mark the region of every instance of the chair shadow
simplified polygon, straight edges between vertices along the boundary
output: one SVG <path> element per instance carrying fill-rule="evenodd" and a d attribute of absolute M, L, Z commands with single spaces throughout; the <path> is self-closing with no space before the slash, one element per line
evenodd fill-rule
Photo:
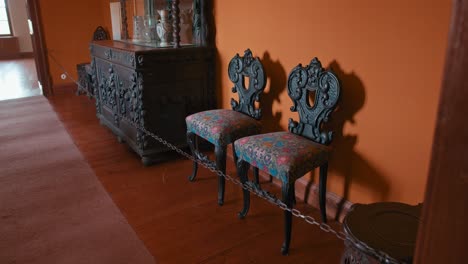
<path fill-rule="evenodd" d="M 260 99 L 262 111 L 262 122 L 263 126 L 262 133 L 275 132 L 285 130 L 281 127 L 280 122 L 282 115 L 280 111 L 273 112 L 273 103 L 281 103 L 280 94 L 285 90 L 286 86 L 286 73 L 284 68 L 279 60 L 273 61 L 268 51 L 263 54 L 263 58 L 260 59 L 265 71 L 265 74 L 267 78 L 267 86 L 262 94 Z"/>
<path fill-rule="evenodd" d="M 349 198 L 350 187 L 352 182 L 356 183 L 370 190 L 374 193 L 377 200 L 384 200 L 387 198 L 389 187 L 382 172 L 380 171 L 354 149 L 358 141 L 358 135 L 345 132 L 345 126 L 357 126 L 355 116 L 362 108 L 365 104 L 366 99 L 365 88 L 361 80 L 355 72 L 345 73 L 336 60 L 329 65 L 330 69 L 337 75 L 340 80 L 341 88 L 341 94 L 340 101 L 336 110 L 331 116 L 330 122 L 325 125 L 326 129 L 334 132 L 332 145 L 333 151 L 329 163 L 329 172 L 333 172 L 337 175 L 342 175 L 344 179 L 342 198 L 337 205 L 337 211 L 335 216 L 335 220 L 339 220 L 344 208 L 346 202 Z M 312 184 L 315 173 L 314 171 L 307 187 Z M 305 197 L 306 202 L 309 194 L 307 191 Z"/>

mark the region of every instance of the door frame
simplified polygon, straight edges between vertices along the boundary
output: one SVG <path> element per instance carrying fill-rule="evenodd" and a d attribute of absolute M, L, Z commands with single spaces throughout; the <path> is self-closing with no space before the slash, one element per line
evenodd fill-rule
<path fill-rule="evenodd" d="M 465 119 L 468 111 L 468 84 L 466 80 L 466 71 L 468 64 L 468 1 L 462 0 L 454 0 L 452 4 L 452 12 L 444 71 L 432 148 L 432 154 L 420 226 L 418 232 L 415 255 L 415 263 L 427 264 L 438 263 L 459 263 L 466 259 L 466 247 L 468 243 L 468 214 L 466 210 L 468 203 L 468 164 L 466 159 L 468 155 L 468 124 Z"/>
<path fill-rule="evenodd" d="M 26 4 L 28 15 L 32 25 L 33 33 L 31 37 L 36 68 L 38 79 L 41 85 L 44 96 L 48 96 L 53 94 L 52 81 L 50 76 L 49 65 L 47 57 L 47 50 L 44 39 L 43 34 L 39 0 L 26 0 Z"/>

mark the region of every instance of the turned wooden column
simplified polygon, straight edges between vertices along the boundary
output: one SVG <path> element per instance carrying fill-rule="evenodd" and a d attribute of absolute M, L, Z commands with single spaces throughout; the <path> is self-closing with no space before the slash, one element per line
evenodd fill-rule
<path fill-rule="evenodd" d="M 121 10 L 121 17 L 122 35 L 122 39 L 126 40 L 129 39 L 128 28 L 127 19 L 126 0 L 120 0 Z"/>
<path fill-rule="evenodd" d="M 173 0 L 172 3 L 172 9 L 173 29 L 173 47 L 175 48 L 179 48 L 180 46 L 180 34 L 179 36 L 180 28 L 180 17 L 179 0 Z"/>

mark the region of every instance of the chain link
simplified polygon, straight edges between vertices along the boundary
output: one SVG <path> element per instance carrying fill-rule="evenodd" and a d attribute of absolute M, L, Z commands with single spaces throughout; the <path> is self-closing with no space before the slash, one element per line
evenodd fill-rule
<path fill-rule="evenodd" d="M 356 241 L 345 233 L 341 231 L 336 231 L 329 225 L 323 222 L 319 222 L 313 217 L 309 215 L 304 215 L 300 210 L 296 209 L 288 208 L 286 204 L 280 200 L 268 195 L 256 188 L 255 188 L 248 184 L 244 184 L 239 180 L 228 175 L 217 169 L 214 163 L 196 158 L 157 135 L 148 130 L 124 116 L 120 115 L 120 113 L 116 113 L 118 117 L 126 121 L 139 130 L 148 135 L 165 146 L 186 158 L 203 166 L 212 172 L 228 180 L 244 189 L 277 206 L 282 210 L 291 212 L 292 215 L 303 220 L 309 224 L 318 226 L 322 231 L 332 234 L 340 240 L 351 243 L 355 247 L 360 248 L 364 248 L 367 252 L 371 252 L 373 256 L 377 258 L 381 263 L 396 264 L 402 263 L 383 252 L 375 249 L 361 241 Z M 72 78 L 58 62 L 49 54 L 58 65 L 63 69 L 65 74 L 79 87 L 81 86 L 76 80 Z"/>
<path fill-rule="evenodd" d="M 394 264 L 399 264 L 400 262 L 385 253 L 372 248 L 363 242 L 358 242 L 351 238 L 343 232 L 334 230 L 331 226 L 323 222 L 319 222 L 312 216 L 302 214 L 300 210 L 296 209 L 288 208 L 286 204 L 280 200 L 274 198 L 270 196 L 264 195 L 264 193 L 246 183 L 244 184 L 239 180 L 228 175 L 217 169 L 215 165 L 206 161 L 198 159 L 170 143 L 127 118 L 127 117 L 117 114 L 121 118 L 128 122 L 144 133 L 150 136 L 162 144 L 190 160 L 199 164 L 210 170 L 212 172 L 228 180 L 244 189 L 277 206 L 282 210 L 291 212 L 293 216 L 303 219 L 306 222 L 313 225 L 317 225 L 322 231 L 333 234 L 334 236 L 343 241 L 350 241 L 354 246 L 363 247 L 369 252 L 371 252 L 382 262 Z"/>

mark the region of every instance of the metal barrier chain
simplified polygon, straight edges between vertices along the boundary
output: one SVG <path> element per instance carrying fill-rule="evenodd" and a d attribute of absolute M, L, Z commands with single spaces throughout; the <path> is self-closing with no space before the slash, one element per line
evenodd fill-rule
<path fill-rule="evenodd" d="M 262 191 L 247 183 L 243 185 L 239 180 L 228 175 L 217 169 L 213 163 L 198 159 L 175 146 L 167 141 L 124 116 L 117 114 L 122 119 L 123 119 L 144 133 L 150 136 L 162 144 L 190 160 L 203 166 L 219 176 L 223 177 L 244 189 L 273 204 L 285 211 L 289 211 L 294 216 L 302 219 L 307 223 L 318 226 L 322 231 L 333 234 L 339 239 L 344 241 L 348 241 L 352 244 L 362 247 L 371 252 L 383 263 L 399 264 L 400 262 L 384 252 L 374 249 L 362 241 L 357 242 L 342 231 L 336 231 L 329 225 L 323 222 L 319 222 L 312 216 L 303 214 L 298 209 L 288 208 L 286 204 L 280 200 L 266 195 Z"/>
<path fill-rule="evenodd" d="M 375 249 L 369 246 L 365 243 L 361 241 L 357 242 L 342 231 L 336 231 L 329 225 L 323 222 L 319 222 L 313 217 L 309 215 L 305 215 L 298 210 L 299 209 L 288 208 L 287 205 L 280 200 L 267 195 L 262 191 L 248 184 L 249 183 L 244 184 L 239 180 L 228 175 L 217 169 L 215 165 L 207 161 L 198 159 L 172 144 L 161 137 L 155 134 L 129 119 L 117 112 L 117 116 L 126 121 L 136 128 L 143 132 L 167 147 L 188 159 L 201 165 L 208 169 L 212 172 L 238 185 L 242 188 L 277 206 L 282 210 L 291 212 L 292 215 L 299 218 L 312 225 L 316 225 L 323 231 L 327 233 L 331 233 L 339 239 L 346 242 L 347 241 L 357 248 L 364 248 L 368 251 L 373 253 L 373 254 L 381 263 L 398 264 L 401 262 L 393 258 L 386 253 Z M 64 70 L 64 72 L 78 87 L 80 84 Z M 63 69 L 64 69 L 57 61 L 54 57 L 49 54 L 58 65 Z"/>
<path fill-rule="evenodd" d="M 67 78 L 71 79 L 73 83 L 75 83 L 78 87 L 79 91 L 81 90 L 87 92 L 85 93 L 89 96 L 88 92 L 83 85 L 78 82 L 80 81 L 75 80 L 62 65 L 58 62 L 56 58 L 52 55 L 50 50 L 47 50 L 47 53 L 49 56 L 57 65 L 63 72 L 67 77 Z"/>

